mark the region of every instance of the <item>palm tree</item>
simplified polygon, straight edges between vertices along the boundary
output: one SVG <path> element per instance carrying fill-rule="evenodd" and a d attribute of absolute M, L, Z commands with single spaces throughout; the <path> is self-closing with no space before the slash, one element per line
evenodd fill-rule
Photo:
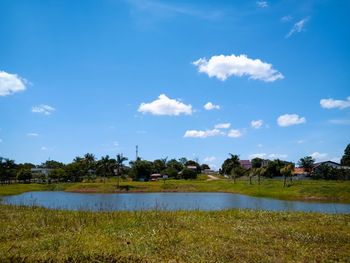
<path fill-rule="evenodd" d="M 88 153 L 84 155 L 84 164 L 87 174 L 89 174 L 90 176 L 91 171 L 95 166 L 95 156 L 93 154 L 89 153 Z"/>
<path fill-rule="evenodd" d="M 294 167 L 293 166 L 292 164 L 289 164 L 285 166 L 280 170 L 281 174 L 283 174 L 284 178 L 284 186 L 282 187 L 286 187 L 286 183 L 287 177 L 288 177 L 292 178 L 293 172 Z"/>
<path fill-rule="evenodd" d="M 99 162 L 99 168 L 101 169 L 104 179 L 104 184 L 106 181 L 106 176 L 108 172 L 109 172 L 111 168 L 110 163 L 112 162 L 110 162 L 111 160 L 107 154 L 105 157 L 101 157 L 101 160 Z"/>
<path fill-rule="evenodd" d="M 123 156 L 123 154 L 117 154 L 116 163 L 115 165 L 117 173 L 117 179 L 118 177 L 117 184 L 117 188 L 119 188 L 120 174 L 120 172 L 123 166 L 123 162 L 128 160 L 128 158 Z"/>

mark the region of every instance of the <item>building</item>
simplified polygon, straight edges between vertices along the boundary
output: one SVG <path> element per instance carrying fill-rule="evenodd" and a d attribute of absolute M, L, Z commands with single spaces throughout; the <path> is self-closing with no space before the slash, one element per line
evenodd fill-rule
<path fill-rule="evenodd" d="M 161 178 L 162 178 L 161 174 L 151 174 L 150 176 L 150 180 L 153 181 L 157 181 Z"/>
<path fill-rule="evenodd" d="M 333 168 L 339 169 L 343 168 L 340 164 L 332 161 L 326 161 L 322 162 L 319 162 L 314 164 L 313 169 L 315 169 L 321 165 L 325 165 Z"/>
<path fill-rule="evenodd" d="M 305 175 L 309 174 L 305 171 L 305 169 L 300 167 L 296 167 L 295 169 L 294 167 L 293 174 L 294 175 L 296 176 L 301 175 Z"/>
<path fill-rule="evenodd" d="M 241 166 L 245 169 L 247 169 L 247 170 L 252 168 L 252 164 L 250 160 L 241 160 L 239 161 Z"/>
<path fill-rule="evenodd" d="M 217 173 L 213 170 L 209 169 L 205 169 L 201 172 L 204 174 L 214 174 Z"/>

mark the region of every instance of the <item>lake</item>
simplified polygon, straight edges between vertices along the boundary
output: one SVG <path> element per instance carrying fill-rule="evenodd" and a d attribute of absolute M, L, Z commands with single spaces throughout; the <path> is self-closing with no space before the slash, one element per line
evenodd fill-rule
<path fill-rule="evenodd" d="M 299 211 L 310 212 L 333 213 L 350 213 L 350 204 L 312 202 L 294 201 L 287 201 L 267 198 L 253 197 L 244 195 L 227 193 L 200 192 L 180 193 L 113 193 L 101 194 L 75 193 L 55 191 L 41 191 L 37 192 L 29 192 L 18 195 L 2 197 L 1 203 L 6 204 L 31 206 L 33 205 L 53 209 L 79 210 L 102 211 L 106 211 L 121 210 L 125 211 L 158 209 L 159 210 L 219 210 L 236 208 L 245 209 L 280 211 Z"/>

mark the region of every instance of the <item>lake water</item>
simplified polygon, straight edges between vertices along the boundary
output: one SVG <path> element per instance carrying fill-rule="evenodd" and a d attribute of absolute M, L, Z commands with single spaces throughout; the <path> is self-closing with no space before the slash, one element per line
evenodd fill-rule
<path fill-rule="evenodd" d="M 221 193 L 213 193 L 209 192 L 203 193 L 133 193 L 107 194 L 98 194 L 59 192 L 42 191 L 44 192 L 29 192 L 18 195 L 2 197 L 2 203 L 6 204 L 31 206 L 34 205 L 54 209 L 81 210 L 102 211 L 125 210 L 148 210 L 152 209 L 165 210 L 219 210 L 235 208 L 245 208 L 257 210 L 288 211 L 299 211 L 329 213 L 350 213 L 350 204 L 327 203 L 292 201 L 288 201 L 266 198 L 253 197 L 239 194 Z"/>

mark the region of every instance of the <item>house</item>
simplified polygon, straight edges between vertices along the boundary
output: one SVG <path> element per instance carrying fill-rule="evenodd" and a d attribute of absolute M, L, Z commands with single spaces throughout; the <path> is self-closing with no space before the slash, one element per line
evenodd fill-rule
<path fill-rule="evenodd" d="M 300 167 L 296 167 L 295 169 L 294 167 L 293 174 L 294 175 L 296 176 L 301 175 L 305 175 L 309 174 L 305 171 L 305 169 Z"/>
<path fill-rule="evenodd" d="M 151 174 L 150 176 L 150 180 L 153 181 L 158 181 L 161 177 L 162 179 L 162 175 L 160 174 Z"/>
<path fill-rule="evenodd" d="M 314 164 L 313 169 L 315 169 L 321 165 L 325 165 L 333 168 L 340 169 L 343 167 L 338 163 L 331 161 L 325 161 L 323 162 L 319 162 Z"/>
<path fill-rule="evenodd" d="M 188 165 L 186 168 L 190 170 L 197 171 L 197 166 L 192 165 Z"/>
<path fill-rule="evenodd" d="M 202 173 L 207 174 L 214 174 L 217 173 L 213 170 L 209 169 L 204 169 L 202 172 Z"/>
<path fill-rule="evenodd" d="M 239 161 L 241 166 L 245 169 L 247 169 L 247 170 L 252 168 L 252 164 L 250 160 L 241 160 Z"/>
<path fill-rule="evenodd" d="M 39 177 L 39 175 L 47 177 L 51 171 L 53 169 L 47 168 L 31 168 L 31 173 L 34 175 L 32 176 L 38 175 Z"/>

